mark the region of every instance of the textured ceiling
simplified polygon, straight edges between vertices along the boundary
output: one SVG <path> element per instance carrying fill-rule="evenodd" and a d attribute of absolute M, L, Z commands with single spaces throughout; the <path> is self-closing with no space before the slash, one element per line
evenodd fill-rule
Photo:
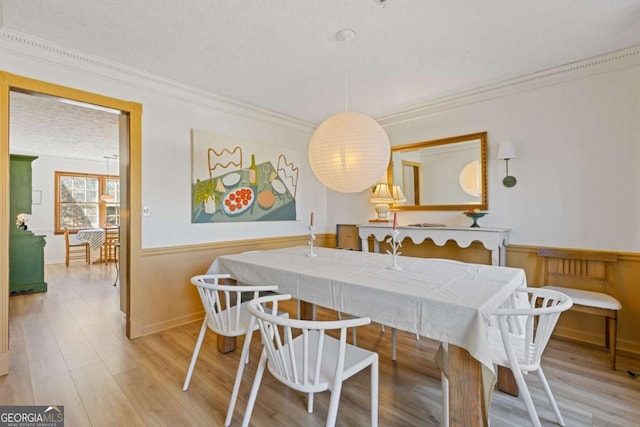
<path fill-rule="evenodd" d="M 119 129 L 119 114 L 94 109 L 62 102 L 53 97 L 29 95 L 11 91 L 10 106 L 10 148 L 12 153 L 44 155 L 79 159 L 102 160 L 106 157 L 112 157 L 118 153 Z"/>
<path fill-rule="evenodd" d="M 346 27 L 354 29 L 358 36 L 349 45 L 348 67 L 349 109 L 380 117 L 442 97 L 635 45 L 640 44 L 640 0 L 540 0 L 533 2 L 506 0 L 386 0 L 386 7 L 379 7 L 375 0 L 192 0 L 185 2 L 170 0 L 111 0 L 107 2 L 88 2 L 84 0 L 3 0 L 2 5 L 2 27 L 50 41 L 60 46 L 84 52 L 161 76 L 204 90 L 316 124 L 345 107 L 345 45 L 335 40 L 336 31 Z"/>

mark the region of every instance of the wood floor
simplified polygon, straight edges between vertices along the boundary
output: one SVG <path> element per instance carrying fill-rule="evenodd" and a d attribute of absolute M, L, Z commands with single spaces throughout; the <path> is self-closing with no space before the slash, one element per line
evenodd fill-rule
<path fill-rule="evenodd" d="M 115 271 L 112 265 L 85 265 L 78 263 L 65 268 L 63 264 L 46 267 L 47 293 L 17 296 L 10 299 L 11 373 L 0 378 L 0 404 L 64 404 L 66 426 L 156 425 L 161 426 L 222 426 L 238 362 L 239 350 L 223 356 L 216 351 L 215 334 L 209 333 L 205 339 L 189 390 L 182 393 L 182 385 L 200 324 L 196 322 L 131 341 L 124 336 L 124 319 L 118 308 L 118 289 L 112 286 Z M 627 376 L 627 369 L 640 371 L 640 360 L 619 356 L 617 372 L 609 371 L 605 350 L 553 339 L 546 352 L 543 365 L 567 426 L 637 426 L 640 421 L 640 383 Z M 441 426 L 441 397 L 439 371 L 433 360 L 438 343 L 426 339 L 416 340 L 414 335 L 398 332 L 398 362 L 391 362 L 390 330 L 383 334 L 377 324 L 358 329 L 358 345 L 378 351 L 380 358 L 380 426 Z M 306 414 L 304 396 L 285 387 L 265 374 L 252 419 L 254 426 L 323 426 L 328 404 L 328 393 L 316 395 L 314 414 Z M 369 425 L 369 371 L 365 370 L 346 382 L 343 390 L 337 424 L 348 427 Z M 496 392 L 493 396 L 490 417 L 492 426 L 530 426 L 524 404 L 518 399 Z M 247 367 L 232 425 L 240 425 L 260 349 L 254 338 L 250 363 Z M 527 378 L 544 425 L 555 425 L 537 378 L 532 375 Z M 334 312 L 318 309 L 319 318 L 336 317 Z"/>

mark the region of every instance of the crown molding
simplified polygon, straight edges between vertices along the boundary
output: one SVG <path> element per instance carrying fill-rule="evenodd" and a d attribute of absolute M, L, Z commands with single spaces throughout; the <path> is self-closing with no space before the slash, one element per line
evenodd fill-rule
<path fill-rule="evenodd" d="M 476 103 L 553 85 L 560 83 L 584 78 L 626 68 L 640 65 L 640 45 L 638 45 L 598 56 L 524 75 L 519 77 L 498 82 L 494 84 L 454 94 L 415 105 L 397 112 L 374 117 L 381 125 L 387 127 L 422 118 L 431 114 Z"/>
<path fill-rule="evenodd" d="M 95 75 L 129 85 L 135 85 L 198 105 L 223 111 L 261 121 L 272 123 L 305 132 L 311 132 L 316 128 L 316 124 L 265 109 L 171 80 L 152 73 L 107 60 L 103 58 L 75 50 L 61 47 L 46 40 L 8 29 L 0 28 L 0 50 L 6 51 L 41 62 L 52 63 Z"/>
<path fill-rule="evenodd" d="M 92 74 L 128 85 L 135 85 L 198 105 L 305 132 L 311 132 L 316 129 L 317 124 L 288 116 L 187 85 L 138 69 L 130 67 L 79 51 L 58 46 L 48 41 L 5 28 L 0 28 L 0 49 L 43 62 L 53 63 Z M 639 45 L 513 78 L 482 87 L 469 90 L 417 104 L 395 112 L 374 117 L 381 125 L 387 127 L 418 119 L 434 113 L 556 84 L 621 69 L 640 65 L 640 45 Z"/>

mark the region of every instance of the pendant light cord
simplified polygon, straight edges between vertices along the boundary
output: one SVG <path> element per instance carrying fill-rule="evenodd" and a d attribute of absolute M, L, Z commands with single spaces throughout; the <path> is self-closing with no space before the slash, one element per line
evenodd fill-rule
<path fill-rule="evenodd" d="M 348 41 L 345 37 L 344 43 L 345 41 L 345 112 L 349 111 L 348 110 Z"/>

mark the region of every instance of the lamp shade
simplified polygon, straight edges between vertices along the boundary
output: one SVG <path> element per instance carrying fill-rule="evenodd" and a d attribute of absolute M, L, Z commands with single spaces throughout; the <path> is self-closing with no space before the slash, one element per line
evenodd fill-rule
<path fill-rule="evenodd" d="M 332 190 L 343 193 L 349 193 L 360 192 L 373 185 L 381 176 L 387 168 L 390 160 L 390 145 L 388 137 L 384 130 L 375 120 L 361 113 L 347 111 L 333 115 L 318 126 L 311 139 L 308 152 L 311 169 L 320 182 Z"/>
<path fill-rule="evenodd" d="M 502 141 L 499 146 L 497 159 L 502 160 L 512 159 L 516 158 L 514 146 L 512 141 Z"/>
<path fill-rule="evenodd" d="M 387 184 L 377 184 L 370 199 L 370 203 L 393 203 L 394 199 L 391 193 Z"/>
<path fill-rule="evenodd" d="M 406 202 L 406 197 L 402 191 L 399 185 L 394 185 L 392 191 L 393 200 L 395 204 L 398 204 Z"/>

